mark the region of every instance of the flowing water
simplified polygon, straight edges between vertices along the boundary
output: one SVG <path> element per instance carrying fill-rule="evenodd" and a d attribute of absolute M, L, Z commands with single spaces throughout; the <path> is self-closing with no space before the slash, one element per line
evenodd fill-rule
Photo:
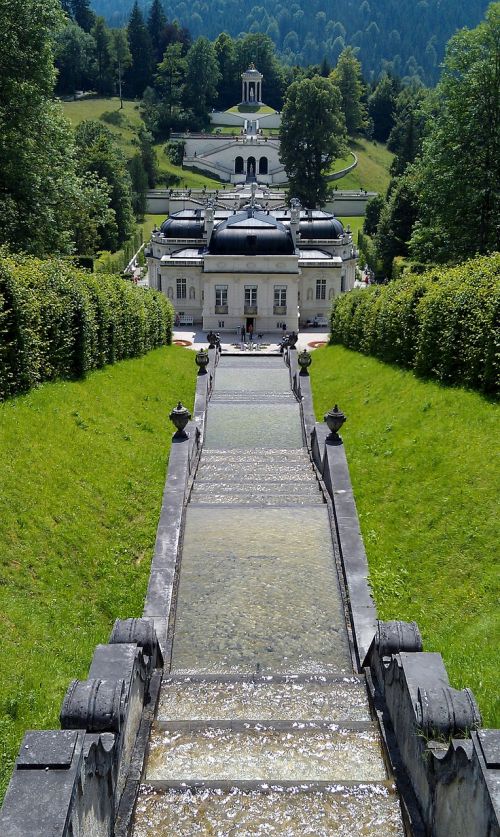
<path fill-rule="evenodd" d="M 172 639 L 135 817 L 133 837 L 266 835 L 327 837 L 403 837 L 399 800 L 385 768 L 379 733 L 369 710 L 365 682 L 353 672 L 345 605 L 338 576 L 328 508 L 303 441 L 298 404 L 290 389 L 288 371 L 280 358 L 222 358 L 216 371 L 215 388 L 208 411 L 204 447 L 187 509 L 174 618 L 169 625 Z"/>

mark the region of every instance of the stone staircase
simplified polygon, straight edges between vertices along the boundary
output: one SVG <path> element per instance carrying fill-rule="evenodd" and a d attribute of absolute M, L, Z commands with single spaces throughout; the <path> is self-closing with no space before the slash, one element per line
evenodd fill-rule
<path fill-rule="evenodd" d="M 399 801 L 385 763 L 379 731 L 370 711 L 364 677 L 354 672 L 348 626 L 332 541 L 328 506 L 303 443 L 298 403 L 290 391 L 288 371 L 279 358 L 222 357 L 217 369 L 215 391 L 208 411 L 205 443 L 187 510 L 179 580 L 169 632 L 170 661 L 166 664 L 143 780 L 135 812 L 133 837 L 176 835 L 315 835 L 399 837 L 404 834 Z"/>

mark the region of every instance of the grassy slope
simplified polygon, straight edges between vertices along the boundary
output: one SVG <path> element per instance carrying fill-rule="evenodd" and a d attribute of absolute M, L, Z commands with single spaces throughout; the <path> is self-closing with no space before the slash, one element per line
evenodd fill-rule
<path fill-rule="evenodd" d="M 334 182 L 334 186 L 342 190 L 362 189 L 384 193 L 387 189 L 390 180 L 389 169 L 393 156 L 384 145 L 367 139 L 360 138 L 350 144 L 350 148 L 358 156 L 358 166 L 344 177 Z"/>
<path fill-rule="evenodd" d="M 125 122 L 122 126 L 115 126 L 103 120 L 103 124 L 113 133 L 118 144 L 126 158 L 131 158 L 137 151 L 137 146 L 135 142 L 137 131 L 143 123 L 139 111 L 137 102 L 125 101 L 123 111 Z M 104 112 L 119 111 L 120 103 L 117 97 L 109 98 L 81 100 L 74 102 L 66 102 L 62 103 L 65 114 L 75 128 L 83 120 L 100 120 Z M 212 179 L 171 164 L 164 152 L 165 143 L 158 143 L 155 147 L 157 152 L 160 174 L 159 188 L 163 185 L 161 175 L 174 174 L 180 178 L 181 186 L 196 188 L 205 186 L 218 188 L 219 182 Z"/>
<path fill-rule="evenodd" d="M 343 433 L 380 619 L 417 620 L 424 637 L 424 649 L 442 652 L 453 687 L 471 686 L 482 710 L 486 726 L 500 727 L 497 650 L 500 627 L 498 616 L 498 570 L 494 564 L 497 551 L 497 500 L 500 488 L 498 467 L 492 449 L 498 426 L 498 406 L 487 401 L 479 394 L 416 379 L 413 374 L 337 346 L 315 351 L 311 371 L 316 413 L 319 419 L 337 401 L 348 417 Z"/>
<path fill-rule="evenodd" d="M 3 649 L 0 661 L 0 799 L 5 789 L 25 728 L 57 728 L 61 701 L 73 677 L 85 678 L 95 645 L 106 641 L 115 618 L 141 615 L 159 512 L 172 429 L 167 415 L 179 398 L 191 408 L 194 393 L 195 371 L 192 353 L 171 346 L 94 373 L 85 381 L 52 383 L 0 405 L 0 622 Z"/>

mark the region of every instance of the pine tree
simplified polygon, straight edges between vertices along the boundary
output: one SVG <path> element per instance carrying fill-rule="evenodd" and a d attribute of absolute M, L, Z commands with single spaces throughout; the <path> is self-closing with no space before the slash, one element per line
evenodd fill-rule
<path fill-rule="evenodd" d="M 161 0 L 153 0 L 150 10 L 147 22 L 147 28 L 150 36 L 153 52 L 153 62 L 155 67 L 162 59 L 162 49 L 163 43 L 162 34 L 167 22 L 166 16 L 162 6 Z"/>
<path fill-rule="evenodd" d="M 133 6 L 127 29 L 127 34 L 130 52 L 132 57 L 132 63 L 125 76 L 128 95 L 141 98 L 146 87 L 150 85 L 152 81 L 153 59 L 153 51 L 151 39 L 138 4 L 137 0 Z"/>
<path fill-rule="evenodd" d="M 85 32 L 90 32 L 94 25 L 96 16 L 90 7 L 89 0 L 71 0 L 71 8 L 73 19 Z"/>
<path fill-rule="evenodd" d="M 95 44 L 96 66 L 96 84 L 97 90 L 100 95 L 109 95 L 113 89 L 112 44 L 111 43 L 111 32 L 106 26 L 105 21 L 103 17 L 98 17 L 93 28 L 91 33 L 94 39 Z"/>
<path fill-rule="evenodd" d="M 367 112 L 362 100 L 365 91 L 361 74 L 361 65 L 351 47 L 346 47 L 339 57 L 337 65 L 330 75 L 330 77 L 340 90 L 347 132 L 351 137 L 366 127 L 367 121 Z"/>

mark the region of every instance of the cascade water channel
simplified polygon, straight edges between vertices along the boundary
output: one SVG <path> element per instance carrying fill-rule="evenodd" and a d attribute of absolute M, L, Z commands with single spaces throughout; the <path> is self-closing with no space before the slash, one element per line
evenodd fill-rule
<path fill-rule="evenodd" d="M 316 835 L 398 837 L 404 835 L 398 796 L 384 760 L 379 731 L 370 713 L 365 682 L 353 667 L 345 605 L 338 576 L 327 505 L 303 440 L 298 402 L 290 389 L 289 373 L 280 358 L 231 357 L 221 357 L 207 414 L 205 442 L 187 510 L 178 587 L 170 626 L 171 656 L 167 661 L 134 820 L 133 837 L 205 835 Z"/>

